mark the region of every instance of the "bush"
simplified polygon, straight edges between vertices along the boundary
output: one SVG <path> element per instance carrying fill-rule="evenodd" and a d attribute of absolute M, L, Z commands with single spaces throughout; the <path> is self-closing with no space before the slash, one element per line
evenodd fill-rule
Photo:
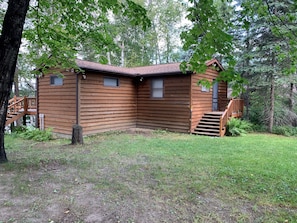
<path fill-rule="evenodd" d="M 252 131 L 252 124 L 250 122 L 243 120 L 235 118 L 231 118 L 228 122 L 227 124 L 226 135 L 231 136 L 240 136 L 245 134 L 250 131 Z"/>
<path fill-rule="evenodd" d="M 256 124 L 252 123 L 252 130 L 255 132 L 267 133 L 268 129 L 267 130 L 267 126 Z"/>
<path fill-rule="evenodd" d="M 288 126 L 274 126 L 272 132 L 273 133 L 278 135 L 289 136 L 297 136 L 297 129 L 296 127 Z"/>
<path fill-rule="evenodd" d="M 27 127 L 22 125 L 20 126 L 16 126 L 12 128 L 12 132 L 18 134 L 25 132 L 27 129 Z"/>
<path fill-rule="evenodd" d="M 21 137 L 21 138 L 34 140 L 37 141 L 48 141 L 52 139 L 53 139 L 52 131 L 53 130 L 49 128 L 45 130 L 41 130 L 37 128 L 31 127 L 30 126 L 25 128 L 25 131 L 23 131 L 17 134 Z"/>

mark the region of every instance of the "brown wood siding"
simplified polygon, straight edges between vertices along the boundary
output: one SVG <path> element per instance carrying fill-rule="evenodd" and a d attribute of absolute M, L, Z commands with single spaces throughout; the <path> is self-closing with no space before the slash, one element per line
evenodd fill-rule
<path fill-rule="evenodd" d="M 217 77 L 219 73 L 215 70 L 211 68 L 208 68 L 205 73 L 206 74 L 193 74 L 192 77 L 191 100 L 191 109 L 192 113 L 191 122 L 191 132 L 193 131 L 202 117 L 204 113 L 213 111 L 212 110 L 212 88 L 207 92 L 202 92 L 201 90 L 201 86 L 198 86 L 197 83 L 200 79 L 206 79 L 210 81 L 212 81 Z M 219 98 L 218 105 L 220 110 L 223 98 L 227 99 L 227 86 L 226 82 L 220 82 L 219 85 L 219 92 L 218 94 Z"/>
<path fill-rule="evenodd" d="M 76 74 L 69 72 L 64 72 L 63 86 L 52 86 L 50 83 L 50 74 L 46 75 L 43 77 L 39 78 L 39 93 L 38 91 L 39 114 L 44 114 L 44 127 L 47 128 L 51 127 L 55 133 L 58 133 L 70 135 L 72 132 L 72 127 L 76 120 L 76 105 L 75 101 L 76 89 Z"/>
<path fill-rule="evenodd" d="M 82 126 L 84 135 L 88 135 L 106 131 L 127 129 L 128 128 L 136 127 L 136 112 L 137 108 L 136 99 L 136 87 L 133 82 L 133 79 L 128 77 L 115 77 L 119 79 L 119 87 L 111 87 L 103 86 L 104 77 L 113 77 L 113 76 L 108 75 L 87 73 L 87 80 L 81 80 L 80 91 L 80 123 Z"/>
<path fill-rule="evenodd" d="M 163 79 L 163 87 L 164 85 L 163 94 L 163 98 L 151 98 L 151 80 L 155 78 L 146 78 L 139 84 L 138 91 L 138 98 L 137 102 L 138 106 L 137 115 L 137 127 L 143 128 L 156 129 L 164 129 L 172 131 L 181 132 L 189 132 L 190 122 L 190 91 L 189 87 L 191 82 L 190 74 L 189 76 L 184 75 L 182 76 L 173 76 L 159 77 L 156 79 Z"/>

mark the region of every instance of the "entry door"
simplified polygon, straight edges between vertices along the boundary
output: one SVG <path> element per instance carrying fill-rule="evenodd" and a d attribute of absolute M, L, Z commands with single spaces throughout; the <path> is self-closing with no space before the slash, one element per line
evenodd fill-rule
<path fill-rule="evenodd" d="M 212 103 L 212 110 L 214 111 L 218 111 L 218 82 L 216 82 L 213 84 Z"/>

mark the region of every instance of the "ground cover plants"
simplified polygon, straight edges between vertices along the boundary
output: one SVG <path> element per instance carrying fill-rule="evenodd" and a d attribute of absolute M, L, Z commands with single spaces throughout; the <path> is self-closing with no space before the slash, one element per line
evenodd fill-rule
<path fill-rule="evenodd" d="M 32 126 L 17 126 L 13 131 L 12 136 L 19 137 L 26 139 L 30 139 L 36 141 L 40 141 L 40 142 L 44 141 L 48 141 L 52 139 L 53 139 L 52 129 L 50 128 L 43 130 L 41 130 Z"/>
<path fill-rule="evenodd" d="M 216 138 L 164 132 L 133 131 L 131 132 L 115 132 L 102 134 L 85 139 L 85 144 L 78 146 L 70 145 L 70 140 L 58 139 L 47 142 L 39 142 L 6 136 L 6 145 L 10 162 L 0 165 L 0 222 L 52 222 L 180 222 L 297 222 L 297 157 L 296 138 L 264 134 L 249 134 L 243 137 L 228 137 Z"/>

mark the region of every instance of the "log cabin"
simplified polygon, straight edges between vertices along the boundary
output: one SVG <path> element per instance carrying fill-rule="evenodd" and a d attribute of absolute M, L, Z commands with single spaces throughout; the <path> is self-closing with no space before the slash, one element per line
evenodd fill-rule
<path fill-rule="evenodd" d="M 82 126 L 84 136 L 103 132 L 133 128 L 162 129 L 170 131 L 186 133 L 194 133 L 202 135 L 223 136 L 228 118 L 235 115 L 240 116 L 242 109 L 236 100 L 229 101 L 227 97 L 227 82 L 215 82 L 210 89 L 197 84 L 199 79 L 215 80 L 223 69 L 222 65 L 215 59 L 206 62 L 207 68 L 206 72 L 202 74 L 197 74 L 189 71 L 185 73 L 181 72 L 179 63 L 166 64 L 129 68 L 117 67 L 76 59 L 77 66 L 83 71 L 76 72 L 72 69 L 61 71 L 63 78 L 54 74 L 44 75 L 38 78 L 37 101 L 37 109 L 43 128 L 53 127 L 53 132 L 62 135 L 71 136 L 73 124 Z"/>

